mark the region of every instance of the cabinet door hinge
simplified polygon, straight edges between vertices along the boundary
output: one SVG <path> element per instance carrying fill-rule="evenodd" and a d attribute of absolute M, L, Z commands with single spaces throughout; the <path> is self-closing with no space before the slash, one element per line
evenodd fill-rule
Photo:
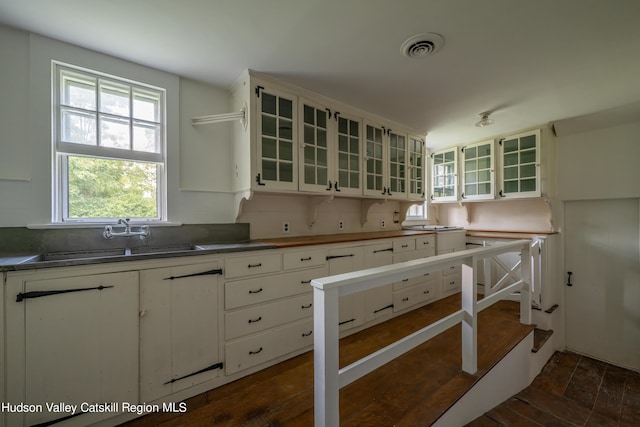
<path fill-rule="evenodd" d="M 185 278 L 208 275 L 222 275 L 224 270 L 220 269 L 213 269 L 215 270 L 210 270 L 202 272 L 190 274 L 179 276 L 172 276 L 162 279 L 165 280 L 172 280 L 184 278 Z"/>
<path fill-rule="evenodd" d="M 326 112 L 327 110 L 328 115 L 328 119 L 330 120 L 332 116 L 331 110 L 329 108 L 325 108 Z"/>
<path fill-rule="evenodd" d="M 264 87 L 257 85 L 255 89 L 255 90 L 256 95 L 259 99 L 260 95 L 261 90 L 264 90 Z"/>
<path fill-rule="evenodd" d="M 501 147 L 503 145 L 503 141 L 505 141 L 505 138 L 501 138 L 498 142 Z"/>
<path fill-rule="evenodd" d="M 219 362 L 212 365 L 195 372 L 170 380 L 162 385 L 166 385 L 174 383 L 180 380 L 206 372 L 217 369 L 222 369 L 223 367 L 223 362 Z"/>
<path fill-rule="evenodd" d="M 337 122 L 339 118 L 339 115 L 342 114 L 338 111 L 337 111 L 335 112 L 334 113 L 334 117 Z"/>
<path fill-rule="evenodd" d="M 34 291 L 23 293 L 18 293 L 16 297 L 16 302 L 21 302 L 26 299 L 43 297 L 48 296 L 68 293 L 72 293 L 84 291 L 97 290 L 101 290 L 115 287 L 111 285 L 112 286 L 100 286 L 87 288 L 69 289 L 61 290 L 39 291 Z"/>
<path fill-rule="evenodd" d="M 256 177 L 256 179 L 257 185 L 262 186 L 263 186 L 266 184 L 261 181 L 261 175 L 259 172 Z"/>

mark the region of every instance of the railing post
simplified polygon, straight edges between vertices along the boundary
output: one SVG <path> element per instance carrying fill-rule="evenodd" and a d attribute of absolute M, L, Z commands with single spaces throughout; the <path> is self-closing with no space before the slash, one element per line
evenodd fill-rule
<path fill-rule="evenodd" d="M 532 322 L 532 312 L 531 314 L 532 297 L 531 293 L 532 287 L 532 276 L 530 248 L 530 244 L 528 243 L 523 246 L 521 253 L 521 277 L 523 284 L 520 293 L 521 300 L 520 303 L 520 323 L 530 325 Z"/>
<path fill-rule="evenodd" d="M 475 257 L 464 259 L 462 266 L 462 310 L 466 313 L 461 324 L 462 330 L 462 370 L 467 373 L 471 374 L 475 374 L 477 370 L 477 289 L 476 267 L 477 261 Z"/>
<path fill-rule="evenodd" d="M 339 427 L 339 329 L 338 324 L 339 314 L 339 289 L 335 288 L 324 290 L 314 287 L 314 309 L 313 314 L 314 324 L 314 427 Z"/>

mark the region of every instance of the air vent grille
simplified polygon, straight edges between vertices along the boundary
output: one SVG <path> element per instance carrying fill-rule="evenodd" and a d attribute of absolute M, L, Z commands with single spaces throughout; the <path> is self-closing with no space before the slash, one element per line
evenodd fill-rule
<path fill-rule="evenodd" d="M 434 53 L 442 47 L 443 43 L 443 39 L 440 35 L 433 33 L 425 33 L 416 35 L 406 40 L 401 46 L 401 50 L 404 55 L 410 58 L 417 58 L 426 56 Z"/>

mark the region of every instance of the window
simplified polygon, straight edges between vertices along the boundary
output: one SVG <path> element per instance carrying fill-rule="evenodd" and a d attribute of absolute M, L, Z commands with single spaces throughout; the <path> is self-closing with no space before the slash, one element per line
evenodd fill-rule
<path fill-rule="evenodd" d="M 427 212 L 426 206 L 426 202 L 422 204 L 418 204 L 410 206 L 407 212 L 406 220 L 421 220 L 427 218 L 426 212 Z"/>
<path fill-rule="evenodd" d="M 164 220 L 166 216 L 165 199 L 165 90 L 158 88 L 54 62 L 53 121 L 54 169 L 54 222 L 75 221 L 95 221 L 123 217 L 141 220 Z"/>

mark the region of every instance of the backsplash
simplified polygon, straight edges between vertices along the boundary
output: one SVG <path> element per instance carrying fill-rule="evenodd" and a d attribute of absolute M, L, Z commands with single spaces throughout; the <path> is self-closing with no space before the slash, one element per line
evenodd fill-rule
<path fill-rule="evenodd" d="M 128 248 L 173 246 L 189 244 L 237 243 L 249 241 L 250 233 L 248 223 L 237 223 L 235 224 L 190 224 L 179 226 L 150 226 L 151 234 L 149 238 L 142 240 L 137 237 L 115 237 L 111 239 L 105 239 L 103 235 L 103 228 L 71 228 L 49 229 L 29 229 L 25 227 L 10 227 L 0 228 L 0 256 L 26 255 L 67 251 Z"/>

